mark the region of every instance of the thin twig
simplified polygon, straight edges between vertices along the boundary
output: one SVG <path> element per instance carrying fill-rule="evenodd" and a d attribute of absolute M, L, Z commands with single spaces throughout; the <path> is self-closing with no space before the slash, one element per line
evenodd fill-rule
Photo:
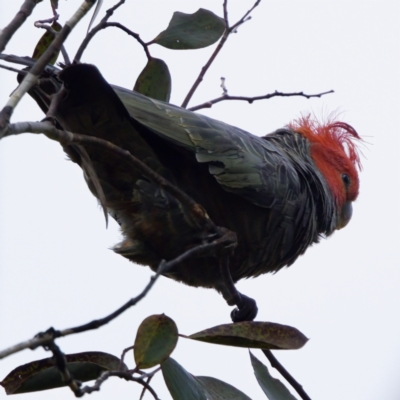
<path fill-rule="evenodd" d="M 35 0 L 25 0 L 20 9 L 11 22 L 4 28 L 0 30 L 0 53 L 3 52 L 7 44 L 14 34 L 22 25 L 31 14 L 37 3 Z"/>
<path fill-rule="evenodd" d="M 76 397 L 81 397 L 80 392 L 81 391 L 80 386 L 80 382 L 76 381 L 71 374 L 68 368 L 66 359 L 64 354 L 56 344 L 53 340 L 44 346 L 46 350 L 50 350 L 53 354 L 54 362 L 55 360 L 55 365 L 60 373 L 62 378 L 63 382 L 68 385 Z"/>
<path fill-rule="evenodd" d="M 312 400 L 304 390 L 303 388 L 293 377 L 280 363 L 275 357 L 270 350 L 267 350 L 263 349 L 262 351 L 270 362 L 272 367 L 278 370 L 279 372 L 288 382 L 299 395 L 303 400 Z"/>
<path fill-rule="evenodd" d="M 107 10 L 106 11 L 105 15 L 101 21 L 103 22 L 108 21 L 108 20 L 119 7 L 125 3 L 125 0 L 120 0 L 119 2 Z"/>
<path fill-rule="evenodd" d="M 35 64 L 36 60 L 26 57 L 21 57 L 14 55 L 6 54 L 2 53 L 4 54 L 0 54 L 0 60 L 4 60 L 4 61 L 20 65 L 24 65 L 30 67 L 31 67 Z M 47 64 L 44 70 L 44 71 L 56 74 L 61 70 L 53 65 Z"/>
<path fill-rule="evenodd" d="M 26 74 L 29 72 L 22 70 L 21 70 L 14 68 L 10 67 L 0 64 L 0 68 L 14 72 L 18 73 L 18 74 L 22 73 L 20 74 Z"/>
<path fill-rule="evenodd" d="M 152 371 L 150 376 L 150 374 L 147 375 L 149 375 L 146 382 L 149 385 L 151 381 L 155 374 L 161 370 L 161 367 L 159 367 Z M 139 400 L 142 400 L 145 394 L 147 388 L 145 387 L 144 386 L 140 396 Z"/>
<path fill-rule="evenodd" d="M 231 27 L 230 28 L 231 32 L 236 32 L 237 28 L 244 23 L 248 21 L 251 17 L 249 17 L 249 16 L 254 9 L 260 4 L 261 0 L 257 0 L 251 8 L 246 12 L 242 18 Z"/>
<path fill-rule="evenodd" d="M 104 371 L 92 386 L 87 386 L 81 387 L 81 382 L 74 379 L 69 370 L 67 361 L 65 355 L 55 343 L 53 339 L 49 343 L 44 346 L 46 350 L 50 350 L 53 354 L 55 365 L 61 375 L 63 382 L 68 385 L 76 397 L 81 397 L 85 394 L 89 394 L 95 391 L 99 391 L 102 385 L 109 377 L 116 376 L 126 380 L 136 382 L 140 384 L 151 393 L 156 400 L 159 399 L 156 393 L 149 384 L 149 380 L 158 371 L 156 370 L 148 374 L 144 374 L 139 377 L 132 376 L 132 372 L 119 370 L 120 371 Z M 149 378 L 147 382 L 143 379 Z"/>
<path fill-rule="evenodd" d="M 292 97 L 297 96 L 304 97 L 308 99 L 317 97 L 319 98 L 324 95 L 334 93 L 334 89 L 329 91 L 323 92 L 316 94 L 306 94 L 303 92 L 297 92 L 287 93 L 276 91 L 272 93 L 264 95 L 252 97 L 240 96 L 232 96 L 227 94 L 223 94 L 223 95 L 217 98 L 207 101 L 206 102 L 196 106 L 187 109 L 191 111 L 196 111 L 200 109 L 207 108 L 211 108 L 215 104 L 224 101 L 233 100 L 246 101 L 251 104 L 255 101 L 269 99 L 275 97 Z"/>
<path fill-rule="evenodd" d="M 101 20 L 99 24 L 94 27 L 86 36 L 82 42 L 78 50 L 74 59 L 74 62 L 78 62 L 81 60 L 83 53 L 94 36 L 101 30 L 105 29 L 109 27 L 114 27 L 118 28 L 122 30 L 129 35 L 135 38 L 142 47 L 145 52 L 146 56 L 150 61 L 151 57 L 147 44 L 140 38 L 140 35 L 132 31 L 121 24 L 116 22 L 108 22 L 108 19 L 112 16 L 114 11 L 123 4 L 124 4 L 125 0 L 121 0 L 120 2 L 108 10 L 107 9 L 105 17 Z"/>
<path fill-rule="evenodd" d="M 134 346 L 130 346 L 130 347 L 124 349 L 121 355 L 120 360 L 119 370 L 123 370 L 124 360 L 126 353 L 134 348 Z"/>
<path fill-rule="evenodd" d="M 140 35 L 130 30 L 123 25 L 119 23 L 115 22 L 101 22 L 91 30 L 82 42 L 78 50 L 74 59 L 74 62 L 79 62 L 86 48 L 93 37 L 101 30 L 105 29 L 109 27 L 117 27 L 136 39 L 140 43 L 144 50 L 148 59 L 151 59 L 151 56 L 149 52 L 148 48 L 146 44 L 140 37 Z"/>
<path fill-rule="evenodd" d="M 186 251 L 174 259 L 167 262 L 163 260 L 159 265 L 158 269 L 155 275 L 151 276 L 150 281 L 139 295 L 131 299 L 115 311 L 103 318 L 91 321 L 91 322 L 78 326 L 58 331 L 52 328 L 45 332 L 37 335 L 34 338 L 10 347 L 0 352 L 0 359 L 28 348 L 33 350 L 40 346 L 45 346 L 52 342 L 54 339 L 95 329 L 102 327 L 116 318 L 128 309 L 136 304 L 146 296 L 161 274 L 164 274 L 187 259 L 199 254 L 203 254 L 220 244 L 216 241 L 214 242 L 198 245 Z"/>
<path fill-rule="evenodd" d="M 140 384 L 151 393 L 156 400 L 160 400 L 158 396 L 152 387 L 144 379 L 148 376 L 142 377 L 135 377 L 130 374 L 132 373 L 121 371 L 104 371 L 101 375 L 96 381 L 93 386 L 85 386 L 79 390 L 79 397 L 87 393 L 89 394 L 95 391 L 99 391 L 102 384 L 110 377 L 114 376 L 119 377 L 128 381 L 132 381 L 136 382 Z"/>
<path fill-rule="evenodd" d="M 250 13 L 257 7 L 261 0 L 257 0 L 253 6 L 246 12 L 242 18 L 231 27 L 229 26 L 227 6 L 227 0 L 224 0 L 223 6 L 223 10 L 225 25 L 225 30 L 216 48 L 207 62 L 202 68 L 199 75 L 186 96 L 181 106 L 182 108 L 186 108 L 193 95 L 202 81 L 207 71 L 223 47 L 229 36 L 232 33 L 242 24 L 247 21 Z"/>

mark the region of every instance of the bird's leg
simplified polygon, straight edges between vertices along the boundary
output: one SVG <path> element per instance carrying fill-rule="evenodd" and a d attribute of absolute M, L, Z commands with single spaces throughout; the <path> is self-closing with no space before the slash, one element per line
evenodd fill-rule
<path fill-rule="evenodd" d="M 220 280 L 216 286 L 216 288 L 222 295 L 228 304 L 238 306 L 231 312 L 231 318 L 233 322 L 248 321 L 252 321 L 256 317 L 258 310 L 255 300 L 240 293 L 236 288 L 231 275 L 229 267 L 230 258 L 237 243 L 236 236 L 232 231 L 224 230 L 221 237 L 215 241 L 220 245 L 217 257 L 218 257 L 220 276 Z"/>
<path fill-rule="evenodd" d="M 237 290 L 231 276 L 229 268 L 229 255 L 223 255 L 219 260 L 219 264 L 221 280 L 217 287 L 217 289 L 222 295 L 228 304 L 238 306 L 231 313 L 231 318 L 233 322 L 252 321 L 256 317 L 258 310 L 255 300 L 249 297 L 244 295 Z"/>

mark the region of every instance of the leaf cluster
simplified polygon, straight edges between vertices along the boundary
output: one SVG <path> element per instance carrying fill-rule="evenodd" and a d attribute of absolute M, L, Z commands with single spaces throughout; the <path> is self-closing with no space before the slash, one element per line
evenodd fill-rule
<path fill-rule="evenodd" d="M 284 350 L 301 348 L 309 340 L 294 327 L 267 322 L 244 322 L 220 325 L 189 335 L 179 335 L 176 323 L 168 316 L 162 314 L 147 317 L 139 326 L 133 346 L 129 347 L 123 351 L 121 358 L 102 352 L 87 352 L 65 355 L 66 366 L 75 381 L 79 383 L 96 380 L 95 385 L 80 387 L 80 393 L 88 393 L 99 388 L 102 382 L 110 376 L 117 376 L 127 379 L 131 378 L 144 386 L 144 391 L 154 374 L 161 370 L 164 379 L 173 400 L 202 399 L 229 399 L 246 400 L 251 399 L 232 385 L 212 377 L 192 375 L 171 356 L 178 342 L 179 336 L 187 339 L 228 346 L 258 349 L 279 349 Z M 14 394 L 32 392 L 56 388 L 69 385 L 60 375 L 56 357 L 34 361 L 20 366 L 9 373 L 1 383 L 7 394 Z M 270 375 L 266 366 L 250 353 L 251 362 L 257 381 L 270 400 L 293 400 L 294 398 L 282 383 Z M 124 362 L 125 354 L 132 349 L 135 367 L 130 370 Z M 149 373 L 142 371 L 154 367 L 158 367 Z"/>

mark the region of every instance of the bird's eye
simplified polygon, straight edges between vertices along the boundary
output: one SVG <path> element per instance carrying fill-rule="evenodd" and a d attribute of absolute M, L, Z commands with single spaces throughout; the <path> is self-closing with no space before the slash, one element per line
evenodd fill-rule
<path fill-rule="evenodd" d="M 350 182 L 350 177 L 346 174 L 342 174 L 342 180 L 347 188 L 349 186 L 351 181 Z"/>

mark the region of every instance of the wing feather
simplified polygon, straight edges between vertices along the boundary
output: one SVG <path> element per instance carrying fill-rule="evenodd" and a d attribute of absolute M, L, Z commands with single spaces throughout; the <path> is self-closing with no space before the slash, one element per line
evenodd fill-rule
<path fill-rule="evenodd" d="M 251 134 L 241 129 L 203 115 L 196 113 L 146 97 L 138 93 L 116 86 L 112 86 L 132 118 L 142 124 L 155 133 L 177 145 L 195 153 L 198 163 L 208 163 L 210 172 L 225 190 L 240 195 L 258 206 L 270 208 L 278 202 L 285 201 L 289 198 L 295 198 L 300 189 L 297 172 L 283 147 L 278 146 L 274 141 L 268 140 L 268 136 L 262 138 Z"/>

